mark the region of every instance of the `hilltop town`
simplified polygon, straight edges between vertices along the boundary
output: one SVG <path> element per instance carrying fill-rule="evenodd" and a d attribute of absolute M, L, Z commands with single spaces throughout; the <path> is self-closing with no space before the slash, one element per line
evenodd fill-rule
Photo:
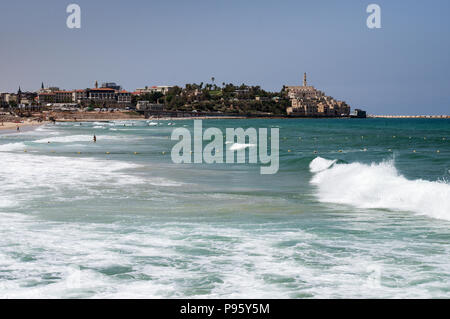
<path fill-rule="evenodd" d="M 43 82 L 40 89 L 34 92 L 25 92 L 19 87 L 17 93 L 0 93 L 1 116 L 3 121 L 25 117 L 36 117 L 41 120 L 100 119 L 155 117 L 238 116 L 255 117 L 350 117 L 350 106 L 345 102 L 336 100 L 313 87 L 308 85 L 305 72 L 302 86 L 285 86 L 278 92 L 271 92 L 263 90 L 260 86 L 236 85 L 229 83 L 216 84 L 215 79 L 211 77 L 211 83 L 187 84 L 183 87 L 175 86 L 147 86 L 130 91 L 125 90 L 119 85 L 113 82 L 106 82 L 99 86 L 97 80 L 92 88 L 69 90 L 64 90 L 57 87 L 46 87 Z"/>

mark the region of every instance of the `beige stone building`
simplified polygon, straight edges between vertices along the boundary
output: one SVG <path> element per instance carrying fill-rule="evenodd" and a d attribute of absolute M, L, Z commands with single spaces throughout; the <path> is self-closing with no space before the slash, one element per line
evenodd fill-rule
<path fill-rule="evenodd" d="M 119 90 L 121 91 L 116 91 L 116 95 L 117 103 L 121 105 L 127 105 L 131 104 L 131 96 L 132 98 L 131 92 L 129 92 L 125 90 Z"/>
<path fill-rule="evenodd" d="M 87 100 L 87 94 L 86 90 L 78 89 L 80 90 L 74 90 L 72 93 L 72 101 L 79 104 Z"/>
<path fill-rule="evenodd" d="M 318 90 L 312 86 L 308 86 L 307 83 L 306 72 L 303 78 L 303 86 L 285 86 L 285 90 L 291 101 L 291 106 L 287 108 L 286 113 L 291 116 L 316 117 L 332 117 L 349 116 L 350 112 L 350 107 L 344 102 L 336 100 L 329 96 L 326 96 L 323 91 Z"/>

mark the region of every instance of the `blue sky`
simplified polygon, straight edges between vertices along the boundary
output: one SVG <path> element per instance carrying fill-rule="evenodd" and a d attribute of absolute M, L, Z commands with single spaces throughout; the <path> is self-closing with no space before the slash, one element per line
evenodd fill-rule
<path fill-rule="evenodd" d="M 304 72 L 308 72 L 309 83 L 336 98 L 347 101 L 353 108 L 361 107 L 374 114 L 450 114 L 450 0 L 422 1 L 379 1 L 339 0 L 305 1 L 228 0 L 160 1 L 77 0 L 5 1 L 0 3 L 0 92 L 16 91 L 19 84 L 25 90 L 37 90 L 42 83 L 67 89 L 92 87 L 95 81 L 116 81 L 129 91 L 147 85 L 182 85 L 193 82 L 208 82 L 213 75 L 217 82 L 258 85 L 268 90 L 280 90 L 282 86 L 300 84 Z M 366 6 L 371 3 L 378 3 L 382 10 L 382 29 L 371 30 L 366 27 Z M 66 6 L 71 3 L 79 4 L 82 11 L 82 28 L 77 30 L 66 28 Z"/>

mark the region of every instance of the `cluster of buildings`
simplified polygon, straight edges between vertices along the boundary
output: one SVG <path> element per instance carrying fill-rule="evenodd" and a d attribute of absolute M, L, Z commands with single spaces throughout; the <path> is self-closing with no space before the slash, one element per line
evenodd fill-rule
<path fill-rule="evenodd" d="M 23 92 L 20 87 L 17 93 L 0 93 L 0 106 L 15 105 L 19 107 L 25 107 L 30 108 L 40 106 L 62 106 L 60 105 L 72 106 L 79 105 L 88 106 L 93 104 L 97 106 L 121 108 L 130 107 L 132 103 L 132 97 L 157 92 L 161 92 L 164 96 L 172 86 L 157 86 L 147 87 L 131 92 L 122 89 L 122 87 L 113 82 L 107 82 L 98 87 L 98 82 L 95 82 L 95 87 L 91 88 L 75 90 L 62 90 L 57 87 L 44 87 L 43 82 L 38 92 Z"/>
<path fill-rule="evenodd" d="M 96 80 L 94 88 L 67 91 L 54 87 L 44 87 L 43 82 L 38 92 L 24 92 L 19 88 L 18 93 L 0 93 L 0 106 L 6 107 L 14 105 L 20 108 L 58 107 L 79 107 L 112 108 L 135 108 L 140 111 L 161 111 L 163 107 L 157 97 L 157 104 L 146 101 L 142 96 L 157 93 L 162 97 L 167 94 L 173 86 L 147 86 L 137 89 L 133 92 L 123 90 L 121 86 L 113 82 L 106 82 L 99 87 Z M 278 102 L 282 99 L 289 105 L 286 109 L 286 115 L 296 117 L 366 117 L 365 111 L 355 109 L 355 114 L 350 114 L 350 106 L 343 101 L 338 101 L 312 86 L 308 86 L 305 72 L 302 86 L 284 86 L 285 95 L 281 98 L 277 96 L 272 98 L 256 96 L 256 100 L 262 102 Z M 198 101 L 199 97 L 203 93 L 202 86 L 187 84 L 185 90 L 181 90 L 180 96 L 184 98 L 187 102 Z M 237 95 L 232 100 L 238 100 L 237 96 L 249 94 L 249 88 L 242 86 L 233 92 Z"/>
<path fill-rule="evenodd" d="M 18 105 L 22 103 L 28 105 L 36 104 L 35 103 L 35 102 L 37 98 L 37 93 L 35 92 L 23 92 L 20 87 L 17 93 L 18 94 L 12 93 L 0 93 L 0 106 L 5 106 L 14 104 Z"/>
<path fill-rule="evenodd" d="M 338 101 L 331 97 L 324 94 L 322 91 L 318 90 L 312 86 L 307 85 L 306 73 L 305 72 L 302 86 L 285 86 L 285 90 L 292 105 L 285 110 L 288 116 L 311 117 L 333 117 L 350 116 L 350 106 L 342 101 Z"/>
<path fill-rule="evenodd" d="M 87 105 L 91 102 L 105 106 L 127 107 L 131 105 L 133 93 L 122 89 L 120 86 L 113 82 L 103 83 L 101 87 L 98 87 L 97 81 L 94 88 L 90 88 L 70 91 L 61 90 L 58 88 L 44 88 L 43 84 L 37 95 L 37 103 L 43 105 L 47 105 L 57 103 L 71 103 L 81 105 Z"/>

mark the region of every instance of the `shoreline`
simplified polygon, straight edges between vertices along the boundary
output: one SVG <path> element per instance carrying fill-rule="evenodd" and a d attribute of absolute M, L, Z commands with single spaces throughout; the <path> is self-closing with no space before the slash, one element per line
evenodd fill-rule
<path fill-rule="evenodd" d="M 114 118 L 89 118 L 69 119 L 71 118 L 56 119 L 56 122 L 66 123 L 67 122 L 79 123 L 86 122 L 101 122 L 124 121 L 168 121 L 191 120 L 209 120 L 226 119 L 230 120 L 237 119 L 319 119 L 315 117 L 308 118 L 306 117 L 283 117 L 279 116 L 269 117 L 233 116 L 213 116 L 181 117 L 148 117 L 150 118 L 139 117 L 132 118 L 128 117 L 124 118 L 120 117 Z M 12 122 L 10 121 L 0 122 L 0 133 L 12 133 L 30 130 L 52 122 L 48 121 L 40 121 L 31 120 L 33 121 Z M 450 115 L 422 115 L 418 116 L 414 115 L 368 115 L 366 119 L 443 119 L 450 119 Z M 16 131 L 18 126 L 21 131 Z"/>
<path fill-rule="evenodd" d="M 186 120 L 199 119 L 203 120 L 208 119 L 249 119 L 248 117 L 238 116 L 234 117 L 218 116 L 200 116 L 198 117 L 161 117 L 157 118 L 153 117 L 145 118 L 144 117 L 140 118 L 119 118 L 107 119 L 101 118 L 79 119 L 75 120 L 71 119 L 57 119 L 56 122 L 75 122 L 73 123 L 82 122 L 100 122 L 123 121 L 147 121 L 170 120 Z"/>
<path fill-rule="evenodd" d="M 36 121 L 25 121 L 27 122 L 22 122 L 18 123 L 14 122 L 3 122 L 0 126 L 0 133 L 12 133 L 16 132 L 19 133 L 22 131 L 27 131 L 31 129 L 33 129 L 45 124 L 49 123 L 48 121 L 44 121 L 40 122 Z M 17 127 L 21 128 L 19 129 L 21 130 L 17 131 Z"/>
<path fill-rule="evenodd" d="M 102 118 L 76 119 L 78 120 L 68 119 L 57 119 L 56 122 L 100 122 L 123 121 L 166 121 L 189 120 L 228 119 L 228 120 L 239 119 L 284 119 L 288 120 L 297 119 L 378 119 L 446 119 L 450 119 L 450 115 L 448 116 L 444 115 L 440 116 L 436 116 L 432 115 L 428 116 L 406 116 L 400 115 L 384 116 L 370 115 L 365 118 L 339 117 L 285 117 L 281 116 L 265 117 L 237 116 L 209 116 L 187 117 L 163 117 L 155 118 L 157 117 L 141 118 L 114 118 L 108 119 Z"/>

